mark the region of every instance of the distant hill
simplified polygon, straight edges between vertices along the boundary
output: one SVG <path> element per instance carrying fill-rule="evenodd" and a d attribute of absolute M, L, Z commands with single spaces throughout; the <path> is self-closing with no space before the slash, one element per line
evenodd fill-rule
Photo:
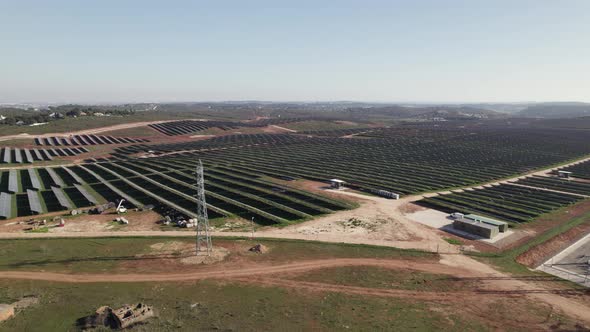
<path fill-rule="evenodd" d="M 484 119 L 490 119 L 506 117 L 506 114 L 501 113 L 485 109 L 461 106 L 428 106 L 424 107 L 418 106 L 406 106 L 394 105 L 392 106 L 356 108 L 349 108 L 347 111 L 349 115 L 355 117 L 367 115 L 387 118 L 400 119 L 442 120 Z"/>
<path fill-rule="evenodd" d="M 534 126 L 550 127 L 555 128 L 581 129 L 588 130 L 590 129 L 590 115 L 585 117 L 569 118 L 560 118 L 535 120 L 533 123 Z"/>
<path fill-rule="evenodd" d="M 590 116 L 590 103 L 572 102 L 556 102 L 554 103 L 543 103 L 532 105 L 517 113 L 518 116 L 544 118 L 569 118 Z"/>
<path fill-rule="evenodd" d="M 489 110 L 498 112 L 502 113 L 515 114 L 521 111 L 531 105 L 531 103 L 523 102 L 519 103 L 485 103 L 463 104 L 459 105 L 462 106 L 475 108 Z"/>

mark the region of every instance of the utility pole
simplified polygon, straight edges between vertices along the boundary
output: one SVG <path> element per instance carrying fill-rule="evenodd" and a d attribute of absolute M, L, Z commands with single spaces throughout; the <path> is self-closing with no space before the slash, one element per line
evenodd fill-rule
<path fill-rule="evenodd" d="M 200 158 L 196 168 L 197 188 L 197 223 L 196 250 L 196 254 L 204 253 L 208 256 L 210 256 L 212 252 L 212 244 L 209 229 L 209 225 L 205 195 L 205 187 L 203 166 Z"/>

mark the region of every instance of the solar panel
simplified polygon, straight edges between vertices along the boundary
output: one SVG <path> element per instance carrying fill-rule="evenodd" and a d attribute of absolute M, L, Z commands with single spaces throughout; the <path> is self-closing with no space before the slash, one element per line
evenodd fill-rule
<path fill-rule="evenodd" d="M 18 192 L 18 185 L 17 178 L 17 174 L 16 170 L 12 169 L 13 170 L 9 170 L 9 174 L 8 191 L 14 193 Z"/>
<path fill-rule="evenodd" d="M 7 146 L 4 150 L 4 155 L 3 162 L 6 163 L 10 163 L 11 161 L 11 157 L 10 148 L 8 147 Z"/>
<path fill-rule="evenodd" d="M 96 140 L 96 136 L 94 135 L 87 135 L 86 137 L 89 142 L 91 142 L 92 145 L 96 145 L 101 144 Z"/>
<path fill-rule="evenodd" d="M 92 137 L 94 138 L 93 139 L 99 144 L 109 144 L 101 138 L 103 137 L 101 136 L 96 135 Z"/>
<path fill-rule="evenodd" d="M 59 148 L 54 150 L 57 152 L 58 156 L 67 156 L 67 155 L 64 151 L 63 149 Z"/>
<path fill-rule="evenodd" d="M 78 184 L 81 184 L 85 182 L 74 172 L 70 169 L 66 167 L 62 166 L 62 170 L 63 168 L 67 173 L 71 175 Z"/>
<path fill-rule="evenodd" d="M 105 136 L 101 137 L 107 142 L 109 143 L 107 144 L 116 144 L 115 141 L 114 141 L 112 136 Z"/>
<path fill-rule="evenodd" d="M 14 148 L 14 155 L 15 159 L 14 162 L 17 163 L 22 163 L 22 156 L 19 148 Z"/>
<path fill-rule="evenodd" d="M 33 162 L 33 158 L 29 149 L 23 149 L 25 156 L 26 161 L 27 163 L 31 163 Z"/>
<path fill-rule="evenodd" d="M 56 187 L 52 187 L 51 189 L 57 198 L 61 206 L 67 209 L 71 209 L 73 208 L 71 203 L 70 202 L 66 197 L 62 189 Z"/>
<path fill-rule="evenodd" d="M 44 149 L 39 151 L 41 152 L 42 156 L 43 154 L 43 159 L 46 160 L 52 160 L 53 158 L 48 151 L 49 150 Z"/>
<path fill-rule="evenodd" d="M 29 168 L 28 170 L 29 176 L 31 180 L 31 186 L 35 189 L 40 190 L 41 188 L 41 186 L 39 178 L 37 173 L 34 168 Z"/>
<path fill-rule="evenodd" d="M 27 195 L 31 212 L 38 214 L 41 214 L 43 211 L 41 206 L 40 199 L 38 192 L 33 190 L 28 189 L 27 191 Z"/>
<path fill-rule="evenodd" d="M 46 170 L 57 187 L 65 187 L 65 185 L 62 179 L 57 174 L 54 170 L 53 168 L 46 168 Z"/>
<path fill-rule="evenodd" d="M 38 149 L 32 149 L 33 155 L 36 161 L 37 160 L 42 160 L 44 159 Z"/>
<path fill-rule="evenodd" d="M 8 219 L 12 217 L 12 195 L 4 192 L 0 193 L 0 217 L 5 218 L 3 219 Z"/>
<path fill-rule="evenodd" d="M 97 205 L 98 203 L 98 202 L 95 197 L 86 190 L 83 186 L 76 184 L 74 185 L 76 188 L 85 198 L 85 199 L 92 203 L 92 204 Z"/>

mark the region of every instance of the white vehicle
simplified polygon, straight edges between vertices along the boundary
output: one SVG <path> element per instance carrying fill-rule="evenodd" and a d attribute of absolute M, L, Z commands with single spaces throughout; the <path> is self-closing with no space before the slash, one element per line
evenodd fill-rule
<path fill-rule="evenodd" d="M 118 214 L 122 214 L 127 212 L 127 208 L 126 208 L 122 205 L 125 200 L 123 199 L 122 198 L 118 205 L 116 209 L 116 211 Z"/>

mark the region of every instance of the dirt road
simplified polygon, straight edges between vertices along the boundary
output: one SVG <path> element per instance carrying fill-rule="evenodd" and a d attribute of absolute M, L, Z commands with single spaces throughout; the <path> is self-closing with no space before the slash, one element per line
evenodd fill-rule
<path fill-rule="evenodd" d="M 7 271 L 0 271 L 0 278 L 56 281 L 78 283 L 101 282 L 131 282 L 164 281 L 199 280 L 203 279 L 218 278 L 251 277 L 287 273 L 304 272 L 318 269 L 351 266 L 369 266 L 400 269 L 404 269 L 449 274 L 449 269 L 437 263 L 416 262 L 407 260 L 393 260 L 344 258 L 337 259 L 307 260 L 278 265 L 256 266 L 249 268 L 237 268 L 209 269 L 205 271 L 200 271 L 180 273 L 134 274 L 68 274 L 45 272 Z"/>

